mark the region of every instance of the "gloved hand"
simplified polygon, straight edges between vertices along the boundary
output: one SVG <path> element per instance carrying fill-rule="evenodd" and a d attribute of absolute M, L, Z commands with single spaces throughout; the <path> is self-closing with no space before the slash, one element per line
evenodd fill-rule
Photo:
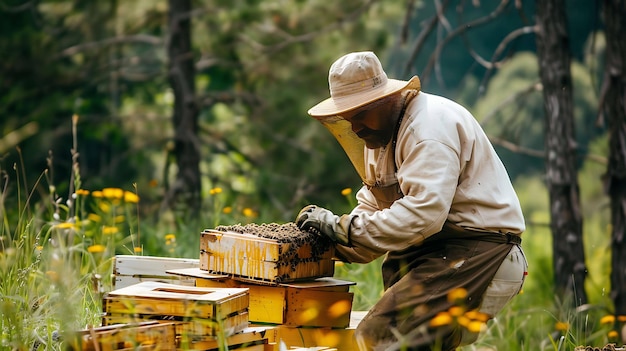
<path fill-rule="evenodd" d="M 310 228 L 314 228 L 324 235 L 328 237 L 333 241 L 346 246 L 349 246 L 349 238 L 350 226 L 353 216 L 347 215 L 338 216 L 326 209 L 313 205 L 308 205 L 301 210 L 297 216 L 295 222 L 298 227 L 303 230 L 307 230 Z"/>

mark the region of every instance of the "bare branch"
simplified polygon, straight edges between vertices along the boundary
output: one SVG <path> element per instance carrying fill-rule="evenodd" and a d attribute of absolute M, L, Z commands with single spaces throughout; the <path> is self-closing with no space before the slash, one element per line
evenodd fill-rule
<path fill-rule="evenodd" d="M 513 152 L 539 158 L 545 158 L 545 150 L 537 150 L 524 147 L 503 139 L 497 137 L 489 136 L 490 141 L 495 145 L 498 145 L 507 149 Z M 608 165 L 608 158 L 600 155 L 594 154 L 587 154 L 584 159 L 603 165 Z"/>
<path fill-rule="evenodd" d="M 471 28 L 478 27 L 496 19 L 504 10 L 508 6 L 509 2 L 506 0 L 502 0 L 496 9 L 487 15 L 470 22 L 458 26 L 455 30 L 450 33 L 437 45 L 426 66 L 422 74 L 423 80 L 426 80 L 434 66 L 438 63 L 441 53 L 445 47 L 451 40 L 467 31 Z"/>
<path fill-rule="evenodd" d="M 501 101 L 489 114 L 482 118 L 480 122 L 481 126 L 485 126 L 488 121 L 505 107 L 509 105 L 512 102 L 517 101 L 521 98 L 526 96 L 533 92 L 542 90 L 542 86 L 540 82 L 535 82 L 537 83 L 530 84 L 527 88 L 510 95 L 509 97 Z"/>
<path fill-rule="evenodd" d="M 405 13 L 405 17 L 403 23 L 400 36 L 400 41 L 403 45 L 407 42 L 410 30 L 410 23 L 411 15 L 413 11 L 415 3 L 415 0 L 408 0 Z"/>
<path fill-rule="evenodd" d="M 434 0 L 434 2 L 436 10 L 436 14 L 438 17 L 439 23 L 445 28 L 448 33 L 453 31 L 451 30 L 453 30 L 451 25 L 447 19 L 444 14 L 447 3 L 441 4 L 439 0 Z"/>
<path fill-rule="evenodd" d="M 102 48 L 111 45 L 130 43 L 138 43 L 154 45 L 162 45 L 163 41 L 162 38 L 150 35 L 142 34 L 135 34 L 137 35 L 121 36 L 115 37 L 93 42 L 84 43 L 67 48 L 62 51 L 59 56 L 64 57 L 70 56 L 84 51 Z"/>
<path fill-rule="evenodd" d="M 0 10 L 10 13 L 16 13 L 25 11 L 35 6 L 36 1 L 32 0 L 19 5 L 14 6 L 8 5 L 3 2 L 0 2 Z"/>
<path fill-rule="evenodd" d="M 414 48 L 408 60 L 407 61 L 403 75 L 407 75 L 410 70 L 412 65 L 423 46 L 425 42 L 428 37 L 432 32 L 437 24 L 439 19 L 438 15 L 433 15 L 426 23 L 425 28 L 421 31 L 416 40 Z M 445 8 L 447 5 L 448 1 L 446 0 L 442 6 Z"/>
<path fill-rule="evenodd" d="M 264 45 L 244 35 L 240 36 L 244 41 L 257 49 L 267 53 L 271 53 L 279 51 L 290 45 L 300 43 L 311 41 L 322 34 L 327 33 L 342 27 L 345 24 L 356 20 L 364 13 L 375 3 L 380 0 L 369 0 L 359 8 L 347 16 L 319 30 L 300 35 L 294 36 L 289 35 L 288 33 L 282 32 L 280 36 L 285 36 L 286 33 L 288 36 L 285 40 L 279 43 L 271 45 Z M 274 33 L 279 33 L 279 28 L 272 28 Z"/>
<path fill-rule="evenodd" d="M 540 158 L 544 158 L 546 153 L 542 150 L 536 150 L 527 148 L 513 143 L 507 140 L 496 137 L 490 136 L 489 138 L 492 143 L 503 147 L 513 152 Z"/>
<path fill-rule="evenodd" d="M 486 83 L 494 67 L 496 67 L 495 61 L 496 59 L 511 41 L 521 36 L 526 34 L 533 33 L 537 30 L 537 26 L 528 26 L 519 28 L 509 33 L 500 43 L 494 52 L 490 64 L 484 77 L 479 88 L 479 95 L 483 93 L 485 89 Z"/>

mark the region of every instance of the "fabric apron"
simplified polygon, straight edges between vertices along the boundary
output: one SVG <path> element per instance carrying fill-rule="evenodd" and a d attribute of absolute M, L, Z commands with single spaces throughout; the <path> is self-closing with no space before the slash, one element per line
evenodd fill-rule
<path fill-rule="evenodd" d="M 466 311 L 475 310 L 480 306 L 482 298 L 497 271 L 513 246 L 521 242 L 521 237 L 513 235 L 466 230 L 447 222 L 442 231 L 428 238 L 422 243 L 402 251 L 388 253 L 382 265 L 382 273 L 385 292 L 379 302 L 374 305 L 358 326 L 355 334 L 360 350 L 432 350 L 435 345 L 437 350 L 453 350 L 468 338 L 466 329 L 460 328 L 453 323 L 448 326 L 430 328 L 429 323 L 437 313 L 448 310 L 455 305 Z M 394 196 L 401 197 L 401 193 L 394 191 L 391 186 L 378 193 L 382 200 L 379 204 L 386 203 L 390 205 Z M 449 301 L 449 293 L 463 289 L 467 294 L 463 301 Z"/>

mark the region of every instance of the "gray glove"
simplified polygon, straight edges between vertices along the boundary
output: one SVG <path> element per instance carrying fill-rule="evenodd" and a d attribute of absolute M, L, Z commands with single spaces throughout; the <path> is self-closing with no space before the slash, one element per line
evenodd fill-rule
<path fill-rule="evenodd" d="M 308 205 L 301 210 L 297 216 L 295 222 L 298 227 L 303 230 L 307 230 L 310 228 L 314 228 L 324 235 L 328 237 L 333 241 L 346 246 L 349 246 L 349 238 L 350 226 L 353 216 L 347 215 L 338 216 L 326 209 L 313 205 Z"/>

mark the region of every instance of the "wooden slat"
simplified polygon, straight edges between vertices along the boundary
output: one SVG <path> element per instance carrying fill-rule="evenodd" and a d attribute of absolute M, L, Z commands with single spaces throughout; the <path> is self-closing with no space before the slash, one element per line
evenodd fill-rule
<path fill-rule="evenodd" d="M 356 283 L 329 277 L 299 282 L 280 284 L 276 286 L 254 284 L 242 282 L 210 274 L 197 268 L 169 270 L 169 273 L 196 278 L 196 286 L 204 286 L 217 288 L 232 287 L 248 288 L 250 297 L 249 314 L 251 322 L 283 324 L 294 326 L 337 327 L 345 327 L 349 325 L 353 297 L 348 288 Z"/>
<path fill-rule="evenodd" d="M 333 292 L 289 287 L 287 290 L 288 301 L 284 324 L 290 326 L 324 326 L 336 328 L 344 328 L 349 326 L 353 297 L 353 293 L 349 292 Z"/>
<path fill-rule="evenodd" d="M 191 286 L 194 282 L 179 276 L 173 276 L 166 273 L 167 270 L 174 269 L 199 267 L 199 259 L 175 258 L 148 256 L 122 255 L 117 255 L 114 259 L 114 272 L 113 284 L 115 289 L 126 287 L 144 281 L 156 281 Z"/>
<path fill-rule="evenodd" d="M 176 349 L 176 342 L 175 325 L 172 323 L 160 323 L 152 321 L 133 324 L 119 324 L 85 329 L 77 332 L 73 338 L 68 338 L 65 343 L 68 350 L 74 350 L 93 351 L 97 350 L 104 351 L 143 350 L 155 350 L 172 351 Z"/>
<path fill-rule="evenodd" d="M 354 351 L 359 350 L 354 339 L 354 328 L 298 328 L 281 325 L 275 327 L 268 335 L 269 344 L 274 346 L 274 351 L 290 350 L 296 348 L 312 348 L 335 349 L 338 351 Z"/>
<path fill-rule="evenodd" d="M 229 336 L 242 331 L 249 326 L 248 316 L 248 312 L 244 311 L 236 315 L 232 315 L 222 319 L 218 320 L 195 318 L 180 320 L 175 320 L 168 318 L 171 316 L 145 315 L 117 314 L 105 314 L 102 319 L 102 325 L 136 323 L 144 321 L 156 321 L 162 323 L 167 323 L 174 322 L 177 337 L 184 336 L 189 336 L 194 338 L 199 337 L 201 338 L 206 336 L 215 337 L 219 335 Z"/>
<path fill-rule="evenodd" d="M 199 259 L 176 258 L 149 256 L 121 255 L 116 255 L 114 259 L 114 274 L 125 275 L 160 275 L 164 276 L 166 271 L 172 269 L 188 268 L 199 267 Z"/>
<path fill-rule="evenodd" d="M 277 283 L 331 276 L 334 274 L 334 248 L 330 247 L 318 257 L 312 257 L 313 249 L 310 244 L 306 243 L 295 249 L 291 243 L 280 243 L 276 240 L 259 237 L 255 235 L 226 232 L 211 230 L 206 230 L 201 234 L 200 243 L 200 269 L 213 273 L 226 274 L 235 279 L 256 282 Z"/>
<path fill-rule="evenodd" d="M 131 314 L 168 315 L 182 317 L 212 318 L 218 320 L 234 313 L 247 309 L 249 305 L 249 291 L 245 288 L 212 288 L 192 287 L 156 282 L 144 282 L 109 292 L 103 298 L 103 311 L 108 313 Z"/>
<path fill-rule="evenodd" d="M 277 265 L 276 262 L 266 261 L 250 260 L 242 258 L 236 253 L 225 256 L 216 256 L 203 252 L 201 255 L 201 268 L 210 272 L 227 275 L 234 279 L 245 281 L 262 283 L 277 284 L 285 282 L 292 282 L 300 280 L 305 280 L 331 276 L 334 274 L 334 261 L 330 259 L 325 259 L 314 262 L 302 262 L 292 265 Z"/>
<path fill-rule="evenodd" d="M 117 289 L 133 285 L 142 282 L 149 281 L 158 282 L 181 285 L 186 286 L 195 286 L 195 281 L 192 279 L 188 279 L 183 277 L 169 276 L 149 276 L 137 275 L 129 276 L 119 275 L 115 275 L 113 279 L 113 285 L 114 289 Z"/>
<path fill-rule="evenodd" d="M 259 345 L 266 345 L 268 341 L 266 334 L 271 327 L 248 327 L 240 332 L 225 338 L 219 337 L 207 337 L 200 340 L 193 338 L 182 337 L 177 340 L 177 348 L 185 350 L 217 350 L 225 347 L 229 350 L 245 351 L 249 347 L 253 347 Z"/>

